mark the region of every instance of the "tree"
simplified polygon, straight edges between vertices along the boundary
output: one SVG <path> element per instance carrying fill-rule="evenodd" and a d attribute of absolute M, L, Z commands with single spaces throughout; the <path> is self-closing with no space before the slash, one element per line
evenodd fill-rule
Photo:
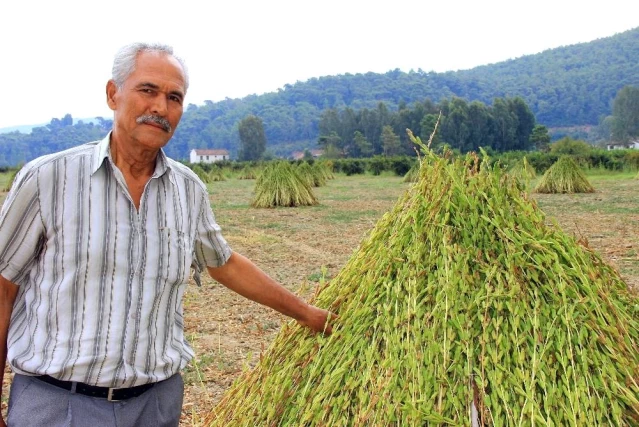
<path fill-rule="evenodd" d="M 530 143 L 534 145 L 539 151 L 545 152 L 549 151 L 549 146 L 551 139 L 549 135 L 547 127 L 543 125 L 535 125 L 530 136 Z"/>
<path fill-rule="evenodd" d="M 464 151 L 468 151 L 472 148 L 468 145 L 470 133 L 469 127 L 468 106 L 464 99 L 455 97 L 450 103 L 450 109 L 447 115 L 443 117 L 441 130 L 442 132 L 442 139 L 448 143 L 454 148 Z"/>
<path fill-rule="evenodd" d="M 355 131 L 353 139 L 353 149 L 351 153 L 348 153 L 353 157 L 370 157 L 373 153 L 373 149 L 372 145 L 360 131 Z"/>
<path fill-rule="evenodd" d="M 613 106 L 612 137 L 614 141 L 625 142 L 634 138 L 639 137 L 639 87 L 624 86 L 617 94 L 613 102 Z"/>
<path fill-rule="evenodd" d="M 569 137 L 565 137 L 550 145 L 550 152 L 557 155 L 568 155 L 585 156 L 592 150 L 592 146 L 586 142 L 582 140 L 576 140 Z"/>
<path fill-rule="evenodd" d="M 238 128 L 240 141 L 239 160 L 244 161 L 248 161 L 259 160 L 263 155 L 266 149 L 266 139 L 262 119 L 254 115 L 249 115 L 240 121 Z"/>
<path fill-rule="evenodd" d="M 513 149 L 518 150 L 525 150 L 529 148 L 530 142 L 530 136 L 535 124 L 535 117 L 523 99 L 519 97 L 509 100 L 509 107 L 513 114 L 516 118 L 515 135 L 514 134 L 515 139 Z"/>
<path fill-rule="evenodd" d="M 393 128 L 389 125 L 387 125 L 382 128 L 382 136 L 381 136 L 383 147 L 383 153 L 387 156 L 391 156 L 399 154 L 401 149 L 400 138 L 393 132 Z"/>
<path fill-rule="evenodd" d="M 513 150 L 516 145 L 517 121 L 517 116 L 509 107 L 507 100 L 500 98 L 496 98 L 493 102 L 492 113 L 494 121 L 495 137 L 493 148 L 498 151 L 506 151 Z"/>

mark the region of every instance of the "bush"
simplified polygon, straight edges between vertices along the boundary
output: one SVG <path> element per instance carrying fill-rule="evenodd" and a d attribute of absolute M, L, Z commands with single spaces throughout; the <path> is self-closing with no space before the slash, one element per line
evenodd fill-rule
<path fill-rule="evenodd" d="M 411 168 L 415 162 L 415 159 L 412 159 L 406 156 L 399 157 L 391 159 L 391 168 L 397 176 L 405 176 L 406 174 Z"/>
<path fill-rule="evenodd" d="M 365 166 L 365 161 L 358 159 L 348 159 L 340 162 L 341 166 L 341 170 L 348 176 L 359 174 L 364 174 L 366 169 Z"/>
<path fill-rule="evenodd" d="M 389 161 L 387 157 L 383 156 L 375 156 L 369 160 L 368 166 L 373 175 L 380 175 L 382 171 L 388 170 Z"/>

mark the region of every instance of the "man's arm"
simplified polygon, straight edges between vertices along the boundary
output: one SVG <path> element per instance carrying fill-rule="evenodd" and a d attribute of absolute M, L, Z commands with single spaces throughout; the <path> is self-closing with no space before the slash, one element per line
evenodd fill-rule
<path fill-rule="evenodd" d="M 271 278 L 248 259 L 234 251 L 228 261 L 220 267 L 214 268 L 208 267 L 209 274 L 216 280 L 228 288 L 251 300 L 271 308 L 283 314 L 296 320 L 316 332 L 331 333 L 332 329 L 328 321 L 335 316 L 328 311 L 310 305 Z"/>
<path fill-rule="evenodd" d="M 18 286 L 2 277 L 0 274 L 0 399 L 2 392 L 2 384 L 4 379 L 4 375 L 7 353 L 7 341 L 9 325 L 14 303 L 18 290 Z M 4 427 L 6 425 L 0 416 L 0 426 Z"/>

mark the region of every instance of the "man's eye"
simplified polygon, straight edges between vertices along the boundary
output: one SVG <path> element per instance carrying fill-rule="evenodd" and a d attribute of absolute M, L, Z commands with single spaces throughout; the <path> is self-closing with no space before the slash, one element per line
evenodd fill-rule
<path fill-rule="evenodd" d="M 170 100 L 175 101 L 173 102 L 181 103 L 182 101 L 182 99 L 180 97 L 176 96 L 170 96 Z"/>

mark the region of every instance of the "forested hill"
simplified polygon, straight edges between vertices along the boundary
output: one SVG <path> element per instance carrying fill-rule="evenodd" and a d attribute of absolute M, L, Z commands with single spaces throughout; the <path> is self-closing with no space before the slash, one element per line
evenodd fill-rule
<path fill-rule="evenodd" d="M 216 102 L 207 101 L 202 105 L 189 104 L 173 139 L 166 148 L 167 154 L 176 159 L 187 159 L 191 148 L 226 148 L 235 156 L 239 146 L 238 123 L 250 113 L 262 118 L 267 141 L 267 150 L 279 156 L 289 156 L 291 151 L 316 148 L 320 132 L 320 118 L 328 109 L 345 110 L 375 109 L 381 101 L 389 111 L 429 100 L 435 103 L 456 97 L 491 105 L 495 99 L 521 97 L 529 107 L 538 123 L 551 128 L 598 124 L 601 118 L 611 114 L 611 104 L 620 88 L 628 85 L 639 86 L 639 28 L 587 43 L 548 50 L 540 53 L 468 70 L 440 73 L 418 71 L 404 72 L 397 70 L 384 73 L 348 74 L 315 78 L 287 85 L 275 92 Z M 34 129 L 31 135 L 17 133 L 0 134 L 0 166 L 19 164 L 39 155 L 82 143 L 90 136 L 104 133 L 109 120 L 101 120 L 99 124 L 69 124 L 70 116 L 62 119 L 53 119 L 49 126 Z M 423 51 L 415 53 L 424 56 L 424 66 L 428 66 L 428 47 L 425 43 Z"/>
<path fill-rule="evenodd" d="M 496 98 L 521 96 L 529 106 L 539 123 L 551 127 L 566 127 L 578 125 L 596 125 L 602 117 L 611 114 L 611 103 L 619 89 L 627 85 L 639 86 L 639 28 L 612 36 L 585 43 L 548 50 L 540 53 L 468 70 L 442 73 L 415 71 L 406 73 L 399 70 L 383 73 L 349 74 L 316 78 L 288 85 L 276 92 L 196 106 L 191 105 L 176 135 L 174 146 L 176 152 L 183 153 L 196 146 L 236 150 L 238 142 L 237 123 L 248 114 L 254 114 L 263 119 L 269 148 L 279 154 L 302 144 L 314 143 L 319 135 L 318 124 L 321 112 L 329 108 L 345 109 L 375 108 L 377 103 L 383 102 L 393 111 L 402 103 L 410 104 L 428 99 L 435 102 L 457 96 L 470 101 L 477 100 L 489 105 Z M 426 65 L 428 60 L 427 45 L 422 53 Z M 204 134 L 197 134 L 196 129 L 205 130 Z"/>

